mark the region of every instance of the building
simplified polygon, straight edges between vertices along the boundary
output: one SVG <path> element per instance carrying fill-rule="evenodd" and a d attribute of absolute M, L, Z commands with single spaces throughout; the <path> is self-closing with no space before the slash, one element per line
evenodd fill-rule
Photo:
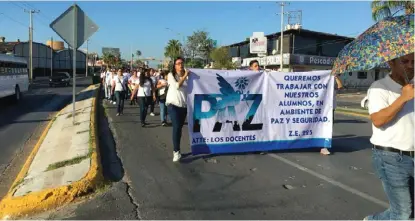
<path fill-rule="evenodd" d="M 0 37 L 0 54 L 11 54 L 13 53 L 13 49 L 15 45 L 20 43 L 20 41 L 18 38 L 17 41 L 13 42 L 6 42 L 6 38 L 4 37 Z"/>
<path fill-rule="evenodd" d="M 72 49 L 65 49 L 58 51 L 52 50 L 52 48 L 46 45 L 41 43 L 33 42 L 32 46 L 33 72 L 33 77 L 46 76 L 50 76 L 51 72 L 51 67 L 53 67 L 53 72 L 60 72 L 58 71 L 67 72 L 72 74 Z M 21 42 L 13 47 L 13 52 L 14 56 L 18 57 L 22 57 L 26 59 L 29 63 L 29 42 Z M 78 50 L 76 55 L 77 65 L 76 73 L 85 73 L 86 69 L 86 54 Z M 61 47 L 58 43 L 57 48 Z"/>
<path fill-rule="evenodd" d="M 320 70 L 330 70 L 338 54 L 344 46 L 354 40 L 354 38 L 304 29 L 299 25 L 287 25 L 283 34 L 283 62 L 284 66 L 282 70 L 286 71 L 297 72 Z M 239 61 L 242 67 L 248 67 L 251 60 L 258 60 L 260 64 L 268 69 L 280 69 L 280 48 L 281 32 L 271 34 L 267 35 L 267 53 L 264 57 L 259 57 L 255 54 L 250 54 L 249 38 L 244 41 L 227 46 L 233 61 Z M 389 71 L 386 66 L 364 72 L 345 73 L 341 77 L 346 87 L 353 88 L 368 87 L 372 82 L 385 76 Z"/>

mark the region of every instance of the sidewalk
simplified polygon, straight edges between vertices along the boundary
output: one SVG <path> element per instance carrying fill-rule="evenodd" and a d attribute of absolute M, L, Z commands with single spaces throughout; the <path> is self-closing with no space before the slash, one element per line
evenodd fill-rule
<path fill-rule="evenodd" d="M 98 169 L 97 151 L 95 137 L 96 130 L 95 119 L 95 110 L 96 106 L 95 102 L 99 85 L 91 85 L 77 95 L 76 100 L 75 126 L 72 122 L 72 104 L 70 104 L 63 109 L 52 119 L 33 150 L 15 181 L 9 192 L 0 204 L 0 218 L 9 217 L 14 218 L 24 214 L 31 213 L 57 207 L 72 201 L 78 197 L 87 193 L 100 178 L 101 174 Z"/>

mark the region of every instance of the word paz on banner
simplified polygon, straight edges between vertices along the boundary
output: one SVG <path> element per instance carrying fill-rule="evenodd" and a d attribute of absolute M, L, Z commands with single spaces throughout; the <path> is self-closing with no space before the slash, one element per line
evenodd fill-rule
<path fill-rule="evenodd" d="M 195 94 L 194 99 L 194 107 L 193 122 L 194 120 L 193 132 L 200 132 L 200 126 L 201 120 L 210 118 L 216 115 L 217 116 L 217 120 L 211 132 L 220 132 L 224 123 L 228 123 L 233 125 L 233 131 L 246 131 L 261 130 L 263 125 L 262 123 L 252 124 L 252 121 L 262 100 L 262 94 L 250 94 L 248 90 L 247 94 L 243 94 L 243 90 L 248 86 L 249 82 L 246 78 L 243 77 L 238 79 L 235 83 L 239 90 L 235 91 L 231 84 L 226 81 L 220 74 L 216 74 L 221 94 Z M 241 128 L 241 121 L 237 117 L 235 106 L 245 101 L 249 107 L 248 101 L 253 101 L 248 112 L 243 120 Z M 206 111 L 202 111 L 202 103 L 204 100 L 210 104 L 210 110 Z"/>

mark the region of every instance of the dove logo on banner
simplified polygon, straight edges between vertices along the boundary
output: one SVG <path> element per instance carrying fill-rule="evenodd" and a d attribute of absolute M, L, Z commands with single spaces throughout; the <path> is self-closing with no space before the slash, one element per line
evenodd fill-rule
<path fill-rule="evenodd" d="M 232 131 L 244 131 L 261 130 L 263 125 L 262 123 L 251 123 L 254 117 L 262 100 L 262 94 L 250 94 L 248 90 L 245 94 L 244 89 L 248 88 L 249 82 L 248 77 L 239 77 L 234 83 L 236 89 L 224 78 L 220 75 L 216 74 L 217 81 L 221 94 L 195 94 L 194 98 L 193 125 L 193 132 L 200 132 L 200 126 L 201 120 L 216 117 L 216 121 L 212 129 L 212 132 L 221 132 L 224 124 L 228 124 L 232 125 Z M 236 113 L 236 106 L 244 103 L 250 107 L 244 118 L 238 119 L 239 116 Z M 202 102 L 209 102 L 210 109 L 206 111 L 202 111 Z"/>
<path fill-rule="evenodd" d="M 301 72 L 296 73 L 240 71 L 213 70 L 191 69 L 187 88 L 188 112 L 188 123 L 190 142 L 193 154 L 228 153 L 275 150 L 282 149 L 321 147 L 331 147 L 332 131 L 333 90 L 334 82 L 329 71 Z"/>

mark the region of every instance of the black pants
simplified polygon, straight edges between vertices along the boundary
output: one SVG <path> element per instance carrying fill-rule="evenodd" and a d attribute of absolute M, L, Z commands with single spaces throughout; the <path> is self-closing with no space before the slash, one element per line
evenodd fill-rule
<path fill-rule="evenodd" d="M 117 113 L 122 114 L 123 112 L 124 105 L 125 93 L 124 91 L 115 91 L 115 95 L 117 106 Z"/>
<path fill-rule="evenodd" d="M 175 152 L 180 151 L 180 144 L 182 133 L 182 129 L 184 125 L 186 119 L 187 113 L 187 108 L 185 107 L 178 107 L 173 105 L 169 105 L 168 108 L 169 114 L 171 119 L 173 130 L 172 129 L 173 147 Z"/>
<path fill-rule="evenodd" d="M 147 114 L 148 107 L 149 103 L 150 100 L 151 102 L 151 96 L 147 97 L 138 97 L 138 101 L 140 106 L 140 119 L 141 123 L 145 123 L 146 118 Z"/>
<path fill-rule="evenodd" d="M 149 102 L 150 102 L 150 113 L 154 113 L 155 103 L 151 97 L 149 98 L 151 98 Z"/>

